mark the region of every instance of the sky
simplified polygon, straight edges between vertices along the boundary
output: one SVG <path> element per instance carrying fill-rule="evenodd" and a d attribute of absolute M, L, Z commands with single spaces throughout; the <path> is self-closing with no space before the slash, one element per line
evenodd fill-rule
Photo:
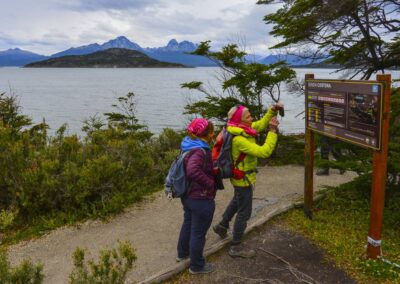
<path fill-rule="evenodd" d="M 278 41 L 267 33 L 272 29 L 263 22 L 263 16 L 278 9 L 277 5 L 256 5 L 256 0 L 0 0 L 0 51 L 12 48 L 19 48 L 41 54 L 48 55 L 73 47 L 95 43 L 101 44 L 119 36 L 124 36 L 143 47 L 156 47 L 165 46 L 170 39 L 174 38 L 179 41 L 187 40 L 197 43 L 206 40 L 211 40 L 213 48 L 217 49 L 228 43 L 235 42 L 245 47 L 248 53 L 256 53 L 262 55 L 271 54 L 268 48 Z"/>

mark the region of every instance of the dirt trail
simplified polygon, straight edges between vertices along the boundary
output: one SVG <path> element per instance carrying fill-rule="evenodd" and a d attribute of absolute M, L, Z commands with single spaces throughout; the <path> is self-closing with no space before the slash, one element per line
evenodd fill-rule
<path fill-rule="evenodd" d="M 38 239 L 19 243 L 9 248 L 9 255 L 11 263 L 17 263 L 26 258 L 30 258 L 34 261 L 41 261 L 44 265 L 45 283 L 67 283 L 69 274 L 73 267 L 71 256 L 76 247 L 86 248 L 89 252 L 88 258 L 97 257 L 99 251 L 115 247 L 118 240 L 129 240 L 135 247 L 138 259 L 134 268 L 128 278 L 128 283 L 134 283 L 145 279 L 161 270 L 175 264 L 176 244 L 183 217 L 180 201 L 176 200 L 169 201 L 164 196 L 163 192 L 158 192 L 146 201 L 128 208 L 125 212 L 115 217 L 107 223 L 99 221 L 89 221 L 78 226 L 60 228 Z M 283 200 L 299 198 L 303 195 L 304 172 L 303 167 L 295 166 L 285 166 L 283 167 L 266 167 L 259 169 L 258 178 L 254 195 L 254 205 L 253 216 L 250 222 L 255 222 L 259 212 L 267 210 Z M 347 172 L 343 176 L 334 171 L 330 176 L 315 177 L 314 183 L 315 189 L 323 185 L 337 185 L 348 181 L 354 178 L 356 174 Z M 216 210 L 213 223 L 218 222 L 232 195 L 232 188 L 226 181 L 226 189 L 218 192 L 216 200 Z M 207 239 L 207 247 L 215 243 L 219 240 L 214 233 L 209 232 Z"/>

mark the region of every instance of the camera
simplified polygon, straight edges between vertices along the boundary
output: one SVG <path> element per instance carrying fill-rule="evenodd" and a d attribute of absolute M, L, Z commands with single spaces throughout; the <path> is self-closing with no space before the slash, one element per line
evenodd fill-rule
<path fill-rule="evenodd" d="M 282 117 L 284 117 L 285 113 L 284 112 L 284 108 L 282 107 L 280 108 L 279 109 L 279 115 Z"/>

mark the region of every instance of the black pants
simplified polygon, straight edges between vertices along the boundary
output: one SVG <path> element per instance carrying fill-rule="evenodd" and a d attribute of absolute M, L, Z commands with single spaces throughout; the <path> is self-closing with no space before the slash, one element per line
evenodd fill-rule
<path fill-rule="evenodd" d="M 203 252 L 206 240 L 206 234 L 211 224 L 215 208 L 215 200 L 200 200 L 188 198 L 184 198 L 182 201 L 184 212 L 184 221 L 181 228 L 177 249 L 178 251 L 178 257 L 182 258 L 190 256 L 190 268 L 194 271 L 199 271 L 204 267 L 205 263 Z"/>
<path fill-rule="evenodd" d="M 252 211 L 252 206 L 253 190 L 251 186 L 247 187 L 238 187 L 234 186 L 234 195 L 223 215 L 223 220 L 219 223 L 226 228 L 229 228 L 229 224 L 235 214 L 237 213 L 233 229 L 233 239 L 232 244 L 235 245 L 240 243 L 245 230 L 247 226 L 247 221 L 250 219 Z"/>
<path fill-rule="evenodd" d="M 339 159 L 342 156 L 341 153 L 340 149 L 336 149 L 335 147 L 336 141 L 330 137 L 322 136 L 321 139 L 321 158 L 327 160 L 329 160 L 329 152 L 330 154 L 331 152 L 335 159 Z"/>

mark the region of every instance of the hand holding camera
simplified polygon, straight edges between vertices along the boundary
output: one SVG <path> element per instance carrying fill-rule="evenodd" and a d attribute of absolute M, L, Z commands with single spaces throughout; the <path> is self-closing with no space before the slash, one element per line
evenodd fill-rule
<path fill-rule="evenodd" d="M 284 117 L 285 113 L 284 115 L 284 104 L 280 102 L 276 103 L 276 104 L 272 106 L 272 110 L 275 112 L 279 112 L 279 115 L 282 117 Z"/>
<path fill-rule="evenodd" d="M 279 122 L 276 116 L 275 116 L 270 120 L 269 125 L 269 131 L 272 132 L 276 133 L 278 132 L 278 128 Z"/>

